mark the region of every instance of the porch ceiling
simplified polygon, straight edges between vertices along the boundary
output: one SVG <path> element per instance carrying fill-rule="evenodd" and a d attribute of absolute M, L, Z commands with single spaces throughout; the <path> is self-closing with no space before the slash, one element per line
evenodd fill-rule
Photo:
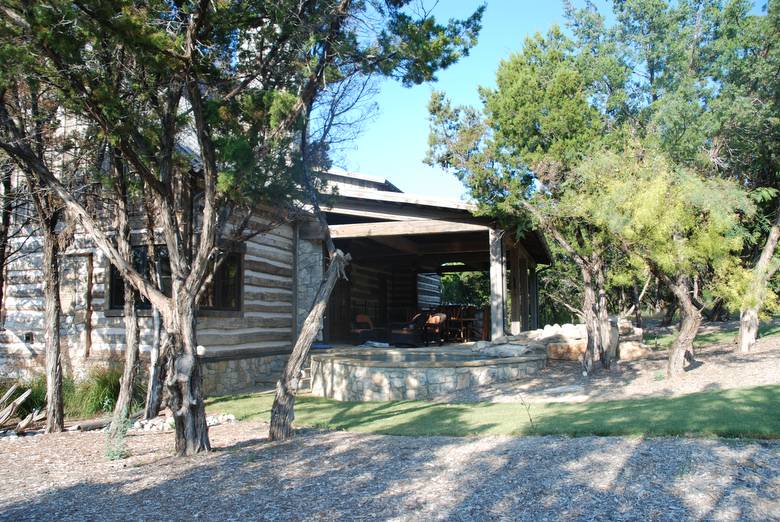
<path fill-rule="evenodd" d="M 483 271 L 489 269 L 488 231 L 466 231 L 458 233 L 436 234 L 421 234 L 415 235 L 336 239 L 336 246 L 351 254 L 355 262 L 362 263 L 393 271 L 437 272 L 448 271 Z M 463 263 L 455 266 L 441 267 L 446 263 Z"/>

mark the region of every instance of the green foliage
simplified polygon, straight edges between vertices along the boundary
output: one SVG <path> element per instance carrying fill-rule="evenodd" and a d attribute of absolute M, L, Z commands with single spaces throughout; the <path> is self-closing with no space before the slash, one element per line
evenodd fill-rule
<path fill-rule="evenodd" d="M 302 199 L 300 190 L 303 165 L 299 147 L 309 109 L 329 112 L 329 104 L 317 104 L 323 91 L 340 89 L 355 77 L 390 76 L 409 86 L 436 79 L 436 73 L 464 57 L 477 42 L 484 5 L 465 18 L 440 21 L 428 13 L 423 14 L 407 1 L 385 0 L 366 2 L 263 0 L 174 3 L 158 0 L 89 0 L 78 3 L 58 1 L 7 2 L 0 24 L 0 88 L 19 89 L 19 78 L 40 79 L 51 99 L 69 114 L 98 129 L 98 142 L 131 148 L 156 173 L 167 159 L 163 144 L 173 131 L 186 153 L 178 154 L 176 167 L 185 175 L 193 163 L 211 163 L 193 144 L 192 94 L 186 92 L 194 83 L 201 93 L 207 131 L 214 142 L 221 200 L 245 207 L 260 203 L 283 204 Z M 172 129 L 164 117 L 166 104 L 179 101 Z M 328 165 L 327 154 L 321 154 L 306 167 L 316 169 Z M 321 151 L 327 150 L 328 140 L 343 140 L 343 136 L 318 135 Z M 333 108 L 334 117 L 343 118 L 350 106 Z M 195 22 L 197 35 L 187 34 Z"/>
<path fill-rule="evenodd" d="M 473 305 L 480 307 L 490 303 L 490 286 L 489 275 L 484 272 L 451 272 L 442 274 L 441 279 L 441 298 L 443 303 L 448 304 Z"/>
<path fill-rule="evenodd" d="M 116 428 L 112 425 L 110 430 L 106 435 L 106 439 L 105 454 L 107 459 L 111 461 L 127 458 L 130 454 L 126 444 L 126 436 L 131 424 L 130 419 L 126 419 Z"/>
<path fill-rule="evenodd" d="M 122 373 L 121 369 L 94 367 L 85 380 L 77 383 L 72 377 L 64 377 L 62 390 L 64 410 L 67 417 L 74 418 L 86 418 L 98 415 L 112 413 L 119 394 L 120 381 Z M 46 380 L 44 375 L 38 375 L 32 379 L 19 381 L 20 386 L 14 396 L 17 397 L 28 388 L 32 388 L 32 393 L 19 408 L 18 414 L 21 418 L 36 410 L 46 410 Z M 133 391 L 131 410 L 136 410 L 144 404 L 146 392 L 144 383 L 140 379 L 136 379 L 136 385 Z M 10 388 L 11 382 L 6 382 L 0 389 L 0 395 Z"/>
<path fill-rule="evenodd" d="M 765 17 L 749 15 L 751 4 L 745 1 L 668 2 L 664 0 L 623 0 L 612 3 L 612 23 L 589 1 L 582 9 L 566 2 L 568 37 L 556 27 L 527 39 L 522 49 L 501 62 L 496 74 L 496 89 L 480 89 L 482 107 L 454 107 L 442 93 L 433 93 L 429 107 L 431 127 L 428 161 L 451 170 L 462 180 L 485 214 L 504 220 L 529 220 L 525 209 L 531 202 L 536 216 L 558 231 L 580 256 L 598 255 L 608 263 L 607 281 L 613 303 L 618 301 L 615 291 L 640 285 L 648 270 L 642 256 L 671 272 L 707 277 L 706 299 L 724 298 L 736 308 L 757 249 L 762 246 L 775 212 L 780 135 L 777 71 L 780 60 L 780 6 L 771 1 Z M 655 180 L 649 170 L 639 184 L 628 162 L 637 159 L 633 151 L 621 168 L 603 164 L 605 151 L 621 156 L 629 142 L 648 148 L 667 174 Z M 564 293 L 549 277 L 540 290 L 571 305 L 579 294 L 577 286 L 566 284 Z M 751 220 L 753 205 L 745 201 L 744 194 L 725 178 L 751 190 L 760 212 Z M 611 174 L 598 177 L 593 173 L 607 168 Z M 591 173 L 581 173 L 579 165 L 590 165 Z M 773 310 L 774 294 L 770 292 L 767 303 Z M 634 249 L 634 255 L 622 256 L 623 249 Z M 612 203 L 624 204 L 616 211 Z"/>
<path fill-rule="evenodd" d="M 119 393 L 119 383 L 122 377 L 122 370 L 118 368 L 107 368 L 95 367 L 90 372 L 86 379 L 77 385 L 76 392 L 78 399 L 78 407 L 73 413 L 88 416 L 113 412 Z M 143 386 L 139 383 L 140 379 L 136 379 L 136 386 L 133 392 L 133 404 L 131 410 L 144 402 Z"/>
<path fill-rule="evenodd" d="M 657 149 L 642 147 L 631 141 L 623 152 L 603 151 L 584 161 L 577 169 L 577 174 L 570 182 L 571 188 L 565 191 L 559 205 L 571 214 L 592 222 L 601 229 L 609 231 L 622 246 L 640 259 L 672 276 L 680 274 L 707 274 L 707 289 L 712 297 L 732 299 L 730 305 L 738 307 L 740 302 L 734 302 L 735 275 L 740 271 L 737 255 L 741 252 L 743 241 L 742 222 L 751 218 L 754 207 L 746 192 L 733 182 L 719 178 L 706 178 L 686 168 L 677 166 L 670 161 Z"/>

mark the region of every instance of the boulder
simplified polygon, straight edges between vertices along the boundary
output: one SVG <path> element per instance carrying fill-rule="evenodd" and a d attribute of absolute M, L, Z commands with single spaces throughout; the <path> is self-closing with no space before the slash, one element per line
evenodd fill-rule
<path fill-rule="evenodd" d="M 478 341 L 471 347 L 472 351 L 479 352 L 480 352 L 486 348 L 492 346 L 492 344 L 490 341 L 480 340 L 482 341 Z"/>
<path fill-rule="evenodd" d="M 587 339 L 587 330 L 585 324 L 572 325 L 574 324 L 564 324 L 560 329 L 560 335 L 568 339 Z"/>
<path fill-rule="evenodd" d="M 620 341 L 618 348 L 618 358 L 621 360 L 628 361 L 640 359 L 644 358 L 650 355 L 652 352 L 649 348 L 640 342 L 634 341 Z"/>
<path fill-rule="evenodd" d="M 547 345 L 547 355 L 549 359 L 566 360 L 571 360 L 575 361 L 580 359 L 580 357 L 587 351 L 587 340 L 573 340 L 568 342 L 552 342 Z"/>
<path fill-rule="evenodd" d="M 618 324 L 618 328 L 620 336 L 633 334 L 635 328 L 633 324 L 629 321 L 625 320 L 620 320 Z"/>
<path fill-rule="evenodd" d="M 488 347 L 481 351 L 482 354 L 494 357 L 515 357 L 530 353 L 534 350 L 526 346 L 511 344 L 499 344 Z"/>
<path fill-rule="evenodd" d="M 624 342 L 637 342 L 642 343 L 643 339 L 642 329 L 636 329 L 639 333 L 630 334 L 626 335 L 620 335 L 619 339 L 621 343 Z"/>

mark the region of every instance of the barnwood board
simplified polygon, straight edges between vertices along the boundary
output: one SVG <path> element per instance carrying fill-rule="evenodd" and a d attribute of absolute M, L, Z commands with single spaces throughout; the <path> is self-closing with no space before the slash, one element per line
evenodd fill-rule
<path fill-rule="evenodd" d="M 442 234 L 487 231 L 487 227 L 483 225 L 460 223 L 427 219 L 422 220 L 396 221 L 388 221 L 373 223 L 365 223 L 330 225 L 329 230 L 333 239 L 393 236 L 400 236 L 434 234 Z"/>

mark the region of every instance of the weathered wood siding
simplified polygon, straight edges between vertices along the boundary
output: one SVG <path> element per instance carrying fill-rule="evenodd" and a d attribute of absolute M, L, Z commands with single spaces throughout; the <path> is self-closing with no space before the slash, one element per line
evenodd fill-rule
<path fill-rule="evenodd" d="M 294 239 L 292 225 L 283 224 L 268 232 L 257 235 L 246 243 L 243 255 L 243 281 L 240 311 L 202 311 L 198 321 L 198 340 L 204 360 L 219 360 L 287 353 L 291 349 L 294 293 L 293 260 Z M 125 344 L 124 327 L 121 310 L 109 310 L 110 264 L 105 256 L 86 237 L 77 235 L 63 255 L 61 279 L 63 360 L 66 371 L 80 378 L 90 366 L 121 359 Z M 43 366 L 43 313 L 42 260 L 40 239 L 32 238 L 27 240 L 19 255 L 7 265 L 5 293 L 5 331 L 0 333 L 0 375 L 15 377 L 28 377 Z M 140 344 L 143 353 L 151 348 L 153 333 L 151 311 L 139 310 Z M 252 225 L 261 227 L 268 221 L 258 216 Z"/>
<path fill-rule="evenodd" d="M 435 308 L 441 304 L 441 279 L 438 273 L 422 273 L 417 275 L 417 300 L 419 308 Z"/>
<path fill-rule="evenodd" d="M 351 314 L 353 318 L 357 314 L 367 314 L 372 320 L 375 326 L 385 326 L 388 322 L 388 280 L 390 276 L 388 272 L 371 267 L 356 264 L 352 264 L 351 277 L 351 291 L 350 295 L 351 307 Z"/>

